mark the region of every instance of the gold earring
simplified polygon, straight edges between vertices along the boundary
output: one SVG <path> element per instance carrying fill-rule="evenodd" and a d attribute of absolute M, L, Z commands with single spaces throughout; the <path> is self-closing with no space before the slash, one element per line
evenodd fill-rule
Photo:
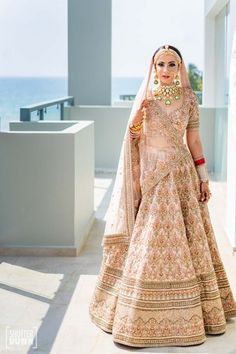
<path fill-rule="evenodd" d="M 175 82 L 176 85 L 180 85 L 179 77 L 178 73 L 175 78 L 176 81 Z"/>
<path fill-rule="evenodd" d="M 156 72 L 155 71 L 154 80 L 154 84 L 157 85 L 158 85 L 159 81 L 158 80 L 158 76 Z"/>

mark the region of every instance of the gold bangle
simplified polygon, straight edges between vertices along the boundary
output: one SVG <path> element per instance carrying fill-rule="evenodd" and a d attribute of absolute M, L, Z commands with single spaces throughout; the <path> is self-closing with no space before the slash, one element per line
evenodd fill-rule
<path fill-rule="evenodd" d="M 135 125 L 136 124 L 133 124 L 129 127 L 136 129 L 136 128 L 140 128 L 142 125 L 142 120 L 141 122 Z"/>
<path fill-rule="evenodd" d="M 136 132 L 140 131 L 141 127 L 130 127 L 130 129 L 132 132 Z"/>
<path fill-rule="evenodd" d="M 136 132 L 140 130 L 142 126 L 142 122 L 136 125 L 132 124 L 133 125 L 129 126 L 130 130 Z"/>

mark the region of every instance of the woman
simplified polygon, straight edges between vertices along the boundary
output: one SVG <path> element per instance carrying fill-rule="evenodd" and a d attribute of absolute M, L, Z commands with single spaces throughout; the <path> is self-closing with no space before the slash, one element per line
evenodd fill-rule
<path fill-rule="evenodd" d="M 211 222 L 207 204 L 211 195 L 205 159 L 199 133 L 199 113 L 196 95 L 191 88 L 181 54 L 177 48 L 166 45 L 159 48 L 153 55 L 148 72 L 139 90 L 132 108 L 123 143 L 103 241 L 103 261 L 89 309 L 91 320 L 102 329 L 111 333 L 115 342 L 137 347 L 166 346 L 185 346 L 204 343 L 207 334 L 217 334 L 224 333 L 226 329 L 226 318 L 236 317 L 236 306 L 219 252 Z"/>

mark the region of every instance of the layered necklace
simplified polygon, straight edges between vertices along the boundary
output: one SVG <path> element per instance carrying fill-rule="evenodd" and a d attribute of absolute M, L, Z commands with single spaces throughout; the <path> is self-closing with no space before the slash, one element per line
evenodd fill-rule
<path fill-rule="evenodd" d="M 173 85 L 164 85 L 154 89 L 153 92 L 154 98 L 160 101 L 165 101 L 163 102 L 167 105 L 171 105 L 173 100 L 180 100 L 182 93 L 182 88 L 175 84 Z"/>

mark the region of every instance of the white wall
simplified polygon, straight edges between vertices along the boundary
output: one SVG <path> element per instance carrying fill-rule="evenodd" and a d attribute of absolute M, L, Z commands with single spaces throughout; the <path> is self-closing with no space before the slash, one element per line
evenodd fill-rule
<path fill-rule="evenodd" d="M 232 48 L 232 42 L 234 30 L 236 23 L 236 1 L 232 0 L 205 0 L 204 48 L 204 59 L 203 82 L 203 105 L 210 107 L 221 107 L 225 105 L 227 100 L 225 98 L 225 91 L 227 91 L 227 84 L 226 77 L 229 71 L 230 55 Z M 226 12 L 226 4 L 229 9 L 228 24 L 226 28 L 223 19 L 223 15 L 221 12 Z"/>
<path fill-rule="evenodd" d="M 47 255 L 76 255 L 83 245 L 94 217 L 94 139 L 93 122 L 41 122 L 11 122 L 10 127 L 11 131 L 0 133 L 0 221 L 0 254 L 11 254 L 20 255 L 30 248 L 34 255 L 43 255 L 46 248 L 52 251 L 47 251 Z"/>
<path fill-rule="evenodd" d="M 226 147 L 222 140 L 215 144 L 215 160 L 218 161 L 217 154 L 224 151 L 224 155 L 227 160 L 227 184 L 226 207 L 226 221 L 225 228 L 232 247 L 236 250 L 236 162 L 235 158 L 236 136 L 236 95 L 235 97 L 236 89 L 236 0 L 205 0 L 205 55 L 203 104 L 215 106 L 225 105 L 223 99 L 227 76 L 229 79 L 229 88 L 227 126 L 224 122 L 224 119 L 219 119 L 222 131 L 218 130 L 218 137 L 220 134 L 227 137 Z M 221 11 L 226 5 L 229 10 L 229 14 L 227 18 L 226 28 Z M 225 61 L 224 57 L 228 58 Z"/>
<path fill-rule="evenodd" d="M 235 29 L 234 37 L 230 67 L 230 92 L 229 116 L 228 118 L 229 122 L 228 127 L 228 140 L 227 149 L 228 147 L 227 166 L 228 171 L 227 178 L 227 184 L 226 207 L 226 228 L 229 239 L 236 252 L 236 161 L 235 157 L 236 147 L 236 31 Z"/>

